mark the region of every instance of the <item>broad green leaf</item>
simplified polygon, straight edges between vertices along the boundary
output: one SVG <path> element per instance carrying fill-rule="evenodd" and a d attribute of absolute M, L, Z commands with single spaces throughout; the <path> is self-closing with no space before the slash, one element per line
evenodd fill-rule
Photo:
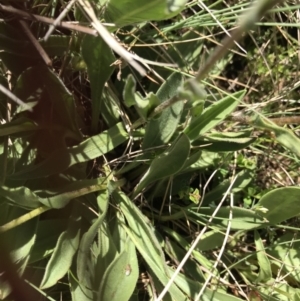
<path fill-rule="evenodd" d="M 183 78 L 182 74 L 175 72 L 171 74 L 166 80 L 159 88 L 156 94 L 162 103 L 177 95 L 178 93 L 178 88 L 182 86 L 183 82 Z"/>
<path fill-rule="evenodd" d="M 188 68 L 192 68 L 199 69 L 199 63 L 203 46 L 203 40 L 199 39 L 198 33 L 193 30 L 184 33 L 176 38 L 177 41 L 181 41 L 184 43 L 177 43 L 173 45 L 167 49 L 168 54 L 172 59 L 172 61 L 176 63 L 180 68 L 180 70 L 188 71 Z M 177 86 L 177 90 L 178 88 L 180 86 Z"/>
<path fill-rule="evenodd" d="M 78 281 L 75 277 L 75 273 L 74 269 L 70 270 L 69 269 L 68 277 L 70 288 L 71 295 L 72 297 L 72 301 L 89 301 L 93 300 L 93 293 L 91 289 L 86 289 L 82 288 L 82 284 L 81 286 Z"/>
<path fill-rule="evenodd" d="M 272 278 L 272 274 L 271 265 L 267 255 L 266 256 L 266 251 L 262 240 L 258 232 L 255 229 L 254 234 L 254 236 L 256 248 L 257 253 L 256 253 L 258 261 L 259 267 L 259 273 L 258 277 L 257 282 L 261 282 L 265 283 Z"/>
<path fill-rule="evenodd" d="M 98 236 L 96 241 L 93 245 L 93 255 L 95 262 L 94 271 L 93 290 L 98 291 L 101 284 L 106 271 L 111 264 L 124 250 L 118 251 L 113 239 L 110 229 L 109 224 L 104 221 L 98 229 Z"/>
<path fill-rule="evenodd" d="M 225 238 L 225 234 L 219 231 L 215 230 L 211 230 L 204 233 L 200 241 L 195 249 L 201 251 L 206 251 L 214 249 L 221 246 L 223 243 Z"/>
<path fill-rule="evenodd" d="M 153 109 L 159 104 L 159 100 L 156 95 L 151 92 L 145 97 L 143 97 L 140 93 L 135 91 L 136 89 L 136 82 L 133 76 L 130 74 L 127 79 L 125 85 L 123 93 L 124 102 L 127 107 L 129 107 L 134 106 L 141 118 L 146 121 L 148 116 Z"/>
<path fill-rule="evenodd" d="M 207 169 L 208 167 L 215 166 L 218 161 L 220 160 L 220 156 L 215 152 L 208 152 L 204 150 L 200 150 L 192 154 L 186 161 L 180 173 L 185 173 L 198 171 Z"/>
<path fill-rule="evenodd" d="M 116 60 L 111 50 L 108 45 L 104 42 L 102 38 L 86 35 L 84 39 L 83 39 L 81 52 L 84 60 L 87 66 L 91 89 L 92 109 L 92 122 L 91 126 L 93 134 L 97 132 L 99 117 L 101 109 L 103 105 L 103 101 L 102 96 L 104 86 L 110 77 L 114 69 L 112 65 L 115 60 Z"/>
<path fill-rule="evenodd" d="M 287 148 L 298 156 L 300 156 L 300 139 L 290 130 L 289 129 L 278 126 L 269 120 L 263 117 L 257 115 L 257 116 L 253 121 L 253 125 L 260 128 L 268 130 L 273 132 L 276 138 L 276 139 L 279 143 Z"/>
<path fill-rule="evenodd" d="M 159 117 L 151 119 L 146 125 L 145 134 L 142 147 L 144 149 L 148 148 L 162 145 L 168 142 L 172 137 L 179 123 L 184 104 L 182 100 L 181 102 L 177 102 L 171 106 L 164 109 Z M 157 97 L 159 98 L 161 102 L 165 102 L 173 97 L 177 94 L 178 87 L 182 84 L 182 78 L 181 74 L 177 73 L 173 73 L 160 88 L 157 93 Z"/>
<path fill-rule="evenodd" d="M 138 279 L 139 273 L 138 263 L 136 253 L 135 246 L 131 240 L 129 239 L 127 243 L 126 249 L 121 252 L 105 271 L 102 281 L 99 288 L 99 294 L 97 300 L 102 301 L 117 301 L 122 300 L 127 301 L 132 294 L 136 285 Z"/>
<path fill-rule="evenodd" d="M 190 143 L 186 135 L 182 134 L 169 148 L 160 155 L 153 160 L 147 172 L 142 178 L 136 187 L 134 193 L 135 196 L 151 183 L 157 180 L 167 177 L 172 176 L 179 172 L 184 165 L 188 157 L 190 150 Z"/>
<path fill-rule="evenodd" d="M 73 259 L 74 254 L 76 253 L 79 245 L 80 236 L 81 220 L 81 215 L 79 211 L 79 205 L 77 204 L 73 207 L 73 211 L 70 218 L 68 227 L 66 231 L 61 234 L 58 240 L 57 244 L 51 257 L 46 267 L 45 273 L 40 286 L 43 289 L 48 288 L 54 285 L 67 273 L 71 266 Z"/>
<path fill-rule="evenodd" d="M 106 189 L 101 195 L 100 197 L 100 195 L 96 198 L 101 198 L 104 202 L 102 209 L 103 209 L 98 218 L 93 222 L 91 226 L 86 233 L 84 233 L 81 240 L 77 257 L 77 275 L 80 282 L 83 282 L 85 277 L 86 277 L 86 273 L 90 273 L 87 270 L 86 262 L 90 255 L 90 249 L 94 239 L 106 215 L 106 213 L 108 206 L 108 193 Z"/>
<path fill-rule="evenodd" d="M 177 128 L 181 116 L 182 110 L 184 105 L 182 101 L 180 101 L 165 109 L 160 116 L 156 119 L 152 119 L 147 123 L 145 131 L 145 136 L 143 142 L 142 148 L 145 149 L 149 148 L 163 145 L 169 142 Z"/>
<path fill-rule="evenodd" d="M 156 263 L 160 269 L 164 270 L 164 256 L 158 241 L 153 232 L 146 217 L 142 215 L 140 211 L 124 193 L 115 191 L 113 194 L 114 199 L 119 203 L 120 208 L 126 219 L 130 230 L 138 237 L 138 242 L 139 246 L 136 245 L 137 249 L 144 252 L 143 253 L 147 252 L 147 257 L 151 258 L 151 260 Z"/>
<path fill-rule="evenodd" d="M 299 201 L 300 195 L 300 187 L 285 187 L 281 188 L 275 189 L 265 194 L 259 201 L 256 205 L 256 207 L 260 207 L 268 209 L 267 213 L 263 215 L 271 224 L 278 224 L 291 218 L 299 215 L 300 209 L 300 205 Z"/>
<path fill-rule="evenodd" d="M 30 258 L 29 262 L 30 264 L 34 263 L 51 255 L 56 245 L 58 239 L 60 235 L 65 229 L 68 221 L 65 219 L 49 219 L 45 220 L 39 220 L 38 226 L 37 230 L 35 243 L 32 250 L 30 254 Z"/>
<path fill-rule="evenodd" d="M 191 78 L 193 79 L 186 80 L 182 88 L 179 89 L 180 93 L 180 97 L 189 101 L 190 109 L 193 117 L 192 121 L 198 117 L 199 117 L 203 110 L 205 99 L 207 98 L 207 94 L 205 88 L 202 83 L 199 83 L 195 78 Z"/>
<path fill-rule="evenodd" d="M 162 20 L 170 18 L 178 14 L 184 7 L 187 1 L 188 0 L 153 0 L 149 1 L 145 0 L 127 0 L 123 1 L 113 0 L 108 0 L 106 7 L 105 16 L 105 20 L 108 22 L 114 23 L 116 26 L 121 27 L 132 24 L 150 20 Z"/>
<path fill-rule="evenodd" d="M 192 141 L 196 139 L 217 125 L 227 117 L 237 106 L 245 94 L 246 91 L 240 91 L 228 96 L 227 96 L 221 100 L 213 104 L 206 109 L 204 111 L 201 115 L 192 120 L 192 121 L 187 127 L 184 132 L 190 139 Z"/>
<path fill-rule="evenodd" d="M 118 123 L 117 125 L 97 135 L 91 137 L 76 146 L 67 148 L 59 149 L 52 154 L 48 159 L 38 164 L 25 167 L 11 176 L 12 179 L 32 179 L 44 177 L 65 171 L 66 169 L 75 164 L 80 163 L 87 162 L 103 155 L 107 153 L 128 139 L 128 135 L 124 128 L 122 123 Z"/>
<path fill-rule="evenodd" d="M 120 111 L 118 105 L 117 105 L 115 100 L 115 96 L 110 93 L 108 89 L 104 89 L 103 100 L 103 105 L 101 109 L 101 115 L 105 122 L 109 128 L 112 127 L 118 123 L 120 119 Z"/>
<path fill-rule="evenodd" d="M 134 204 L 124 193 L 115 191 L 113 194 L 114 199 L 118 202 L 121 210 L 125 216 L 128 224 L 128 228 L 124 223 L 124 227 L 128 235 L 131 239 L 135 245 L 137 249 L 149 267 L 153 272 L 163 286 L 165 286 L 169 279 L 168 275 L 166 273 L 166 268 L 164 256 L 160 245 L 157 239 L 154 234 L 153 230 L 150 225 L 146 218 L 139 210 Z M 168 292 L 173 296 L 173 300 L 183 300 L 186 298 L 179 289 L 173 284 Z"/>

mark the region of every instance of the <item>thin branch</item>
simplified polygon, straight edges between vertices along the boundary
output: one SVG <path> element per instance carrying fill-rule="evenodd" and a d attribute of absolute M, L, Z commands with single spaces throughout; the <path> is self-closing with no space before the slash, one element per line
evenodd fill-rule
<path fill-rule="evenodd" d="M 33 14 L 28 13 L 10 6 L 7 6 L 0 4 L 0 10 L 16 15 L 28 20 L 37 21 L 47 24 L 49 24 L 53 25 L 55 20 L 54 20 L 50 18 Z M 93 29 L 77 24 L 73 22 L 66 22 L 62 21 L 55 25 L 58 27 L 60 27 L 74 31 L 82 32 L 90 35 L 97 36 L 97 31 Z"/>
<path fill-rule="evenodd" d="M 48 55 L 44 49 L 32 33 L 26 22 L 24 20 L 20 20 L 19 22 L 21 25 L 25 33 L 42 58 L 46 64 L 48 66 L 52 66 L 52 62 Z"/>
<path fill-rule="evenodd" d="M 44 41 L 47 41 L 50 35 L 51 35 L 55 28 L 57 26 L 61 23 L 63 19 L 75 3 L 78 0 L 71 0 L 65 8 L 61 13 L 50 26 L 48 31 L 47 32 L 44 37 Z"/>
<path fill-rule="evenodd" d="M 118 54 L 129 64 L 139 72 L 142 76 L 146 76 L 146 71 L 134 60 L 138 58 L 136 57 L 135 57 L 117 42 L 116 40 L 109 32 L 101 23 L 96 16 L 92 7 L 88 1 L 84 0 L 78 0 L 79 4 L 89 17 L 93 26 L 102 38 L 109 46 L 112 50 Z"/>
<path fill-rule="evenodd" d="M 227 36 L 221 43 L 221 45 L 216 48 L 208 59 L 205 65 L 200 68 L 196 76 L 196 81 L 199 82 L 204 79 L 211 69 L 215 66 L 216 62 L 225 56 L 229 52 L 230 48 L 242 38 L 244 32 L 245 32 L 252 28 L 269 9 L 283 1 L 284 0 L 257 0 L 250 10 L 246 14 L 241 17 L 240 25 L 233 31 L 231 36 Z"/>
<path fill-rule="evenodd" d="M 0 91 L 16 103 L 21 106 L 23 106 L 23 108 L 28 110 L 31 111 L 32 111 L 32 107 L 31 107 L 16 96 L 14 94 L 1 84 L 0 85 Z"/>

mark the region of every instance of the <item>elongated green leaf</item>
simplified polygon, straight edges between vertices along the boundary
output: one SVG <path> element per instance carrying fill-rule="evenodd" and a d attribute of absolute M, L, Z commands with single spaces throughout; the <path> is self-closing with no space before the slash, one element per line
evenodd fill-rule
<path fill-rule="evenodd" d="M 218 247 L 222 247 L 221 246 L 224 241 L 225 237 L 224 233 L 221 232 L 216 230 L 205 232 L 201 239 L 199 243 L 196 248 L 196 250 L 203 251 L 211 250 Z"/>
<path fill-rule="evenodd" d="M 129 236 L 135 245 L 137 249 L 149 267 L 153 272 L 159 280 L 164 287 L 170 279 L 166 273 L 166 269 L 164 256 L 161 247 L 150 226 L 146 219 L 139 210 L 134 204 L 124 193 L 115 191 L 113 194 L 114 199 L 119 202 L 120 208 L 127 220 L 128 226 L 124 225 L 124 227 Z M 173 300 L 183 300 L 186 298 L 179 289 L 174 285 L 172 285 L 169 291 L 172 296 L 173 296 Z"/>
<path fill-rule="evenodd" d="M 137 282 L 139 274 L 138 263 L 136 253 L 135 246 L 129 238 L 127 245 L 126 250 L 123 250 L 110 265 L 105 271 L 102 281 L 99 288 L 99 294 L 97 300 L 100 301 L 117 301 L 122 300 L 127 301 L 131 296 L 133 292 Z"/>
<path fill-rule="evenodd" d="M 201 283 L 205 281 L 205 278 L 199 266 L 199 263 L 195 260 L 194 259 L 194 255 L 193 257 L 188 259 L 185 264 L 183 269 L 186 275 L 192 279 L 193 279 Z M 181 262 L 186 254 L 186 250 L 180 246 L 175 242 L 171 239 L 165 241 L 164 248 L 165 251 L 171 259 L 175 262 Z"/>
<path fill-rule="evenodd" d="M 33 131 L 39 129 L 38 125 L 37 125 L 32 121 L 30 119 L 24 118 L 18 118 L 8 123 L 2 124 L 0 126 L 0 136 L 15 135 L 19 133 Z"/>
<path fill-rule="evenodd" d="M 105 14 L 105 18 L 107 21 L 115 24 L 119 27 L 135 23 L 137 23 L 149 20 L 161 20 L 170 18 L 176 15 L 183 9 L 185 4 L 186 4 L 187 0 L 154 0 L 150 1 L 144 0 L 127 0 L 123 1 L 113 0 L 109 0 L 107 4 Z"/>
<path fill-rule="evenodd" d="M 281 188 L 275 189 L 265 194 L 259 201 L 255 207 L 262 207 L 268 210 L 263 216 L 272 224 L 278 224 L 291 218 L 299 215 L 300 209 L 300 201 L 299 203 L 300 195 L 300 187 L 285 187 Z"/>
<path fill-rule="evenodd" d="M 12 229 L 16 228 L 16 227 L 34 219 L 35 219 L 40 215 L 45 212 L 49 210 L 49 208 L 45 206 L 44 206 L 37 208 L 23 215 L 11 220 L 12 221 L 8 222 L 0 227 L 0 233 L 4 233 L 7 232 Z"/>
<path fill-rule="evenodd" d="M 209 167 L 213 166 L 217 163 L 220 158 L 218 154 L 215 152 L 208 152 L 204 150 L 201 150 L 191 155 L 186 161 L 180 173 L 195 172 L 195 171 L 204 170 Z"/>
<path fill-rule="evenodd" d="M 91 179 L 93 180 L 88 180 L 78 181 L 78 186 L 76 185 L 71 185 L 75 188 L 77 186 L 77 190 L 68 191 L 54 196 L 52 197 L 43 198 L 39 198 L 39 201 L 46 206 L 47 206 L 51 208 L 58 209 L 65 207 L 69 202 L 71 200 L 84 195 L 94 192 L 104 190 L 106 189 L 106 185 L 104 184 L 102 179 Z M 90 184 L 92 185 L 87 185 Z"/>
<path fill-rule="evenodd" d="M 36 262 L 51 255 L 51 254 L 55 248 L 57 242 L 60 235 L 67 227 L 68 220 L 64 219 L 51 219 L 47 220 L 39 220 L 38 226 L 37 230 L 35 243 L 32 250 L 31 250 L 29 263 L 31 264 Z"/>
<path fill-rule="evenodd" d="M 135 233 L 139 238 L 140 248 L 143 248 L 143 252 L 148 251 L 147 256 L 151 258 L 163 271 L 164 263 L 164 258 L 163 253 L 159 244 L 159 243 L 153 233 L 145 218 L 134 204 L 124 193 L 116 191 L 112 193 L 114 198 L 120 205 L 121 210 L 125 216 L 129 226 L 129 229 Z"/>
<path fill-rule="evenodd" d="M 41 204 L 39 201 L 39 197 L 29 189 L 25 187 L 13 188 L 6 187 L 1 185 L 0 190 L 0 195 L 5 199 L 10 201 L 15 204 L 19 205 L 21 207 L 28 209 L 32 209 L 37 208 L 41 206 Z M 2 200 L 1 202 L 3 202 L 3 199 Z"/>
<path fill-rule="evenodd" d="M 85 290 L 75 277 L 75 273 L 74 269 L 71 270 L 69 270 L 68 277 L 70 288 L 71 295 L 72 297 L 72 301 L 89 301 L 93 300 L 93 292 L 90 288 Z M 84 279 L 87 281 L 90 279 Z"/>
<path fill-rule="evenodd" d="M 101 37 L 94 37 L 87 34 L 83 40 L 81 52 L 84 60 L 87 66 L 88 73 L 91 87 L 92 111 L 92 122 L 91 126 L 93 134 L 97 132 L 98 122 L 101 108 L 103 104 L 102 95 L 103 90 L 105 82 L 109 79 L 114 69 L 112 65 L 115 60 L 115 58 L 111 50 Z"/>
<path fill-rule="evenodd" d="M 37 193 L 32 191 L 28 188 L 24 187 L 14 188 L 9 188 L 4 186 L 0 187 L 0 195 L 4 197 L 13 203 L 21 207 L 30 208 L 38 208 L 42 204 L 48 207 L 57 209 L 62 208 L 66 206 L 70 200 L 87 194 L 93 192 L 106 189 L 106 185 L 102 183 L 104 179 L 100 178 L 96 179 L 77 181 L 70 184 L 62 189 L 60 194 L 56 192 L 55 196 L 48 195 L 44 197 L 40 197 Z"/>
<path fill-rule="evenodd" d="M 170 141 L 176 129 L 180 119 L 183 107 L 183 101 L 180 101 L 167 108 L 162 112 L 161 116 L 156 119 L 152 119 L 147 123 L 145 131 L 145 136 L 143 142 L 143 149 L 146 149 L 152 147 L 160 146 L 165 144 Z"/>
<path fill-rule="evenodd" d="M 183 83 L 183 78 L 182 74 L 175 72 L 174 72 L 167 78 L 165 82 L 161 85 L 156 94 L 162 103 L 177 95 L 179 87 L 181 87 Z"/>
<path fill-rule="evenodd" d="M 95 269 L 94 274 L 93 289 L 98 292 L 103 279 L 105 272 L 114 260 L 118 257 L 120 253 L 125 251 L 121 249 L 119 253 L 114 243 L 108 223 L 103 222 L 98 230 L 98 234 L 97 243 L 95 242 L 93 246 L 93 256 L 94 254 L 96 264 L 94 268 Z"/>
<path fill-rule="evenodd" d="M 135 187 L 134 195 L 136 195 L 146 187 L 146 186 L 155 181 L 166 177 L 174 175 L 179 172 L 184 165 L 188 157 L 190 150 L 190 144 L 189 140 L 186 135 L 183 134 L 174 142 L 172 146 L 152 161 L 151 165 L 146 173 L 140 181 L 136 188 Z"/>
<path fill-rule="evenodd" d="M 44 177 L 64 171 L 69 167 L 77 163 L 81 163 L 89 161 L 101 156 L 112 150 L 119 145 L 127 140 L 128 136 L 127 132 L 125 131 L 122 123 L 118 123 L 118 124 L 106 131 L 105 131 L 98 135 L 92 136 L 76 146 L 68 148 L 59 149 L 52 154 L 49 158 L 37 165 L 31 165 L 27 167 L 23 167 L 21 171 L 17 172 L 10 177 L 13 179 L 32 179 Z"/>
<path fill-rule="evenodd" d="M 234 207 L 231 209 L 228 207 L 221 207 L 218 212 L 212 223 L 221 227 L 226 228 L 228 224 L 230 209 L 233 215 L 230 226 L 232 230 L 247 230 L 256 229 L 261 227 L 265 227 L 269 225 L 265 219 L 257 214 L 255 211 L 243 208 L 238 207 Z M 193 219 L 200 222 L 202 221 L 206 222 L 212 215 L 215 209 L 213 208 L 208 208 L 204 207 L 199 210 L 199 213 L 197 213 L 198 208 L 196 206 L 195 210 L 188 210 L 188 214 L 190 214 Z"/>
<path fill-rule="evenodd" d="M 195 141 L 194 146 L 199 146 L 208 151 L 215 152 L 228 152 L 240 150 L 246 148 L 256 140 L 256 137 L 253 137 L 241 135 L 235 135 L 236 133 L 214 133 L 207 135 L 204 137 Z M 241 134 L 243 133 L 238 133 Z"/>
<path fill-rule="evenodd" d="M 4 233 L 1 231 L 1 241 L 5 244 L 7 252 L 9 252 L 11 259 L 16 265 L 18 269 L 19 274 L 22 275 L 27 265 L 31 251 L 35 241 L 38 222 L 38 218 L 36 217 L 26 222 L 23 226 L 22 231 L 20 231 L 20 228 L 14 228 Z M 24 209 L 11 206 L 6 203 L 0 206 L 0 222 L 1 228 L 6 224 L 15 220 L 19 218 L 27 212 Z"/>
<path fill-rule="evenodd" d="M 172 137 L 176 129 L 180 119 L 183 108 L 183 101 L 180 101 L 167 108 L 162 111 L 161 115 L 157 118 L 152 119 L 147 123 L 145 131 L 145 136 L 142 144 L 143 149 L 162 145 L 168 142 Z M 168 100 L 176 95 L 179 86 L 182 85 L 182 75 L 178 73 L 173 73 L 160 88 L 157 93 L 157 97 L 163 102 Z"/>
<path fill-rule="evenodd" d="M 253 125 L 260 128 L 269 130 L 273 132 L 276 138 L 276 139 L 279 143 L 287 148 L 298 156 L 300 156 L 300 140 L 291 130 L 278 126 L 267 119 L 259 116 L 257 116 L 253 122 Z"/>
<path fill-rule="evenodd" d="M 48 288 L 56 284 L 59 279 L 60 279 L 67 273 L 71 266 L 74 254 L 76 253 L 79 245 L 80 234 L 81 220 L 81 216 L 79 212 L 79 205 L 75 205 L 73 212 L 71 216 L 67 230 L 61 234 L 59 238 L 55 249 L 46 267 L 45 273 L 40 286 L 43 289 Z"/>
<path fill-rule="evenodd" d="M 176 241 L 178 245 L 179 245 L 184 249 L 187 251 L 190 249 L 191 245 L 189 242 L 187 242 L 185 238 L 184 238 L 179 234 L 175 231 L 164 227 L 164 231 L 169 234 L 172 238 L 172 239 Z M 192 253 L 193 257 L 194 258 L 204 267 L 209 270 L 212 268 L 212 264 L 202 253 L 195 249 L 194 249 Z M 212 272 L 217 276 L 218 272 L 216 271 Z"/>
<path fill-rule="evenodd" d="M 259 273 L 258 277 L 257 282 L 263 282 L 265 283 L 272 278 L 272 274 L 271 265 L 265 250 L 264 245 L 260 236 L 258 232 L 255 229 L 254 234 L 255 242 L 257 254 L 256 253 L 257 257 L 259 266 Z"/>
<path fill-rule="evenodd" d="M 87 271 L 87 267 L 86 265 L 87 259 L 90 255 L 90 249 L 93 241 L 106 215 L 106 213 L 108 206 L 108 194 L 107 190 L 106 190 L 102 192 L 101 198 L 104 202 L 103 207 L 103 211 L 96 220 L 82 237 L 80 244 L 78 253 L 77 258 L 77 275 L 80 282 L 82 283 L 86 277 L 86 273 L 90 273 Z"/>
<path fill-rule="evenodd" d="M 196 139 L 214 127 L 226 118 L 237 106 L 245 94 L 245 91 L 240 91 L 226 97 L 210 106 L 199 116 L 194 119 L 187 127 L 184 132 L 192 141 Z"/>

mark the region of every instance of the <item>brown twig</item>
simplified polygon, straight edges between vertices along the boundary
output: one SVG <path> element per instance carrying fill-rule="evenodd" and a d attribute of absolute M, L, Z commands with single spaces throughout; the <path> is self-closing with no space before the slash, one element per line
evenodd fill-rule
<path fill-rule="evenodd" d="M 20 20 L 19 22 L 21 25 L 25 33 L 42 58 L 46 64 L 48 66 L 52 66 L 52 62 L 48 55 L 41 45 L 32 33 L 26 22 L 24 20 Z"/>
<path fill-rule="evenodd" d="M 269 118 L 267 119 L 279 126 L 282 126 L 290 124 L 300 124 L 300 116 L 292 116 L 290 117 L 285 117 L 273 118 Z M 231 116 L 230 119 L 232 121 L 241 122 L 239 123 L 250 124 L 250 126 L 253 122 L 253 117 L 243 116 Z"/>
<path fill-rule="evenodd" d="M 7 6 L 0 4 L 0 10 L 3 11 L 16 15 L 28 20 L 37 21 L 47 24 L 53 25 L 55 21 L 55 20 L 50 18 L 29 13 L 19 9 L 17 9 L 11 6 Z M 77 24 L 61 21 L 56 24 L 57 27 L 60 27 L 74 31 L 82 32 L 91 35 L 96 36 L 98 35 L 96 30 Z"/>

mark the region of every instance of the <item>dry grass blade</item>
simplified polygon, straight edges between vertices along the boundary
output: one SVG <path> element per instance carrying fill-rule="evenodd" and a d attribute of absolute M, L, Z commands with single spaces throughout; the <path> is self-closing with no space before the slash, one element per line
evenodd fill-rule
<path fill-rule="evenodd" d="M 73 0 L 68 3 L 68 4 L 62 12 L 55 20 L 50 26 L 48 31 L 44 37 L 44 39 L 46 42 L 54 30 L 57 25 L 58 27 L 58 25 L 66 15 L 75 3 L 78 0 Z"/>
<path fill-rule="evenodd" d="M 88 1 L 84 0 L 78 0 L 79 4 L 89 17 L 93 26 L 106 43 L 108 44 L 110 48 L 118 54 L 129 64 L 139 72 L 142 76 L 146 76 L 146 72 L 134 59 L 132 54 L 130 53 L 116 41 L 116 40 L 100 22 L 97 18 L 95 14 L 93 9 Z"/>
<path fill-rule="evenodd" d="M 205 226 L 203 228 L 199 234 L 186 254 L 178 266 L 176 270 L 165 287 L 164 289 L 156 300 L 157 301 L 161 301 L 165 295 L 168 291 L 170 287 L 188 259 L 191 255 L 194 249 L 195 249 L 203 235 L 221 207 L 236 180 L 237 176 L 235 176 L 219 204 Z M 202 291 L 199 293 L 202 294 Z M 205 290 L 205 286 L 203 286 L 204 288 Z"/>
<path fill-rule="evenodd" d="M 248 30 L 258 21 L 259 21 L 260 17 L 272 7 L 284 0 L 269 1 L 271 0 L 261 0 L 256 2 L 251 10 L 244 15 L 241 19 L 240 25 L 234 30 L 231 36 L 227 36 L 222 42 L 220 46 L 216 48 L 207 61 L 207 63 L 202 67 L 201 67 L 196 76 L 197 82 L 203 80 L 207 74 L 215 65 L 217 61 L 225 56 L 231 47 L 241 39 L 244 32 Z"/>
<path fill-rule="evenodd" d="M 21 25 L 25 33 L 29 39 L 40 55 L 42 59 L 43 59 L 47 66 L 52 66 L 52 62 L 48 55 L 43 48 L 39 43 L 30 30 L 28 26 L 24 20 L 20 20 L 19 22 Z"/>
<path fill-rule="evenodd" d="M 24 108 L 25 109 L 31 111 L 32 111 L 32 109 L 29 105 L 25 103 L 20 99 L 16 96 L 10 91 L 2 85 L 0 83 L 0 91 L 8 97 L 13 101 Z"/>

